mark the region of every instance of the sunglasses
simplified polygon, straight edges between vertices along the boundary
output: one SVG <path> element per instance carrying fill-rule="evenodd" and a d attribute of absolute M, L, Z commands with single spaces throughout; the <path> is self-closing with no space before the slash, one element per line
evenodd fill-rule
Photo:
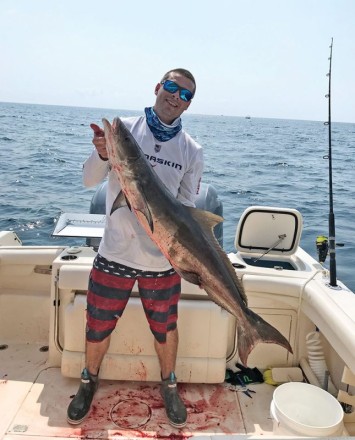
<path fill-rule="evenodd" d="M 181 87 L 173 81 L 169 80 L 165 80 L 160 83 L 163 85 L 163 89 L 168 92 L 172 94 L 178 91 L 179 89 L 179 95 L 182 100 L 186 102 L 189 102 L 193 97 L 193 93 L 189 90 Z"/>

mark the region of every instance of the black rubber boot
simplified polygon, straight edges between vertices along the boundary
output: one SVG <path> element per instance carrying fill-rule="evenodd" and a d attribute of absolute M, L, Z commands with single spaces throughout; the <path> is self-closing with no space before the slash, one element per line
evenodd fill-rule
<path fill-rule="evenodd" d="M 79 389 L 77 393 L 71 402 L 68 407 L 67 414 L 67 421 L 71 424 L 79 424 L 85 419 L 89 412 L 93 397 L 98 387 L 98 377 L 90 374 L 85 367 L 81 375 L 81 381 Z"/>
<path fill-rule="evenodd" d="M 186 408 L 178 393 L 176 377 L 172 371 L 168 379 L 162 380 L 161 389 L 161 394 L 163 398 L 166 412 L 168 418 L 170 423 L 173 427 L 180 428 L 184 427 L 186 425 L 187 417 L 187 413 Z"/>

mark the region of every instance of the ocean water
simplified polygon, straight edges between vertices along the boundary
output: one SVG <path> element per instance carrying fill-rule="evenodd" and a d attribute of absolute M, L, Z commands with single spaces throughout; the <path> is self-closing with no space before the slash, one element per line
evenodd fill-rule
<path fill-rule="evenodd" d="M 204 147 L 205 161 L 204 182 L 214 185 L 223 204 L 223 215 L 225 219 L 223 228 L 224 248 L 227 252 L 234 251 L 234 239 L 237 223 L 244 210 L 251 205 L 260 205 L 295 208 L 301 212 L 304 223 L 300 246 L 317 259 L 315 243 L 317 235 L 328 235 L 329 194 L 328 187 L 329 176 L 328 160 L 324 158 L 328 153 L 328 129 L 323 122 L 291 120 L 198 115 L 186 114 L 183 118 L 183 127 Z M 100 123 L 102 117 L 127 116 L 142 113 L 120 110 L 5 103 L 0 103 L 0 230 L 14 230 L 25 245 L 40 245 L 83 244 L 81 239 L 60 238 L 51 236 L 60 214 L 64 212 L 77 212 L 88 213 L 95 188 L 86 188 L 82 185 L 81 174 L 82 164 L 92 149 L 92 132 L 89 126 L 91 122 Z M 336 228 L 336 243 L 344 245 L 336 247 L 337 277 L 355 292 L 355 272 L 353 268 L 355 260 L 355 124 L 332 123 L 332 149 L 334 208 Z"/>

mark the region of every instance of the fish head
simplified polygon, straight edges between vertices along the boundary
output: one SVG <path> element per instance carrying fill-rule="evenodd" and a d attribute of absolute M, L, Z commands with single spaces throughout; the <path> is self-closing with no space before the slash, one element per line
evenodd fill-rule
<path fill-rule="evenodd" d="M 107 119 L 103 118 L 102 121 L 103 123 L 106 141 L 106 146 L 111 164 L 112 163 L 121 164 L 126 164 L 137 161 L 142 155 L 140 148 L 130 132 L 120 118 L 116 117 L 113 121 L 112 126 Z"/>

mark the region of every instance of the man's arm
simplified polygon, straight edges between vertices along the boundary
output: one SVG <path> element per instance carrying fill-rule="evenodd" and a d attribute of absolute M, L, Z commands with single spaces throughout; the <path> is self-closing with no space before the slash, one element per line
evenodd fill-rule
<path fill-rule="evenodd" d="M 198 194 L 202 176 L 204 163 L 203 156 L 203 152 L 202 147 L 196 150 L 196 154 L 189 169 L 185 174 L 181 182 L 177 197 L 178 200 L 185 205 L 194 207 L 196 198 Z"/>

